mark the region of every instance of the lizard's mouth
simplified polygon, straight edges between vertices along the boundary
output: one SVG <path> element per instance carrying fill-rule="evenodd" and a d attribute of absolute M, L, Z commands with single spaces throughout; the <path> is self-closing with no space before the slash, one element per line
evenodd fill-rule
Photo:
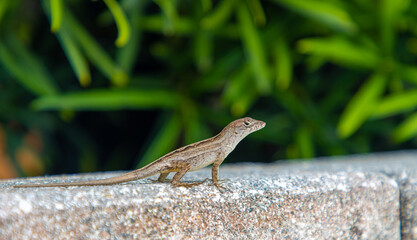
<path fill-rule="evenodd" d="M 266 123 L 262 121 L 259 121 L 257 129 L 259 130 L 265 127 L 266 125 Z"/>

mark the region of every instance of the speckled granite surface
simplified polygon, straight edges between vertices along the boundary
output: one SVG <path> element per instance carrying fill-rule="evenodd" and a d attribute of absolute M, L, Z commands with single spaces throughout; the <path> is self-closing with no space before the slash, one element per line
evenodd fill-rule
<path fill-rule="evenodd" d="M 14 189 L 11 185 L 31 182 L 70 181 L 95 179 L 113 176 L 120 173 L 62 176 L 43 178 L 17 179 L 0 182 L 0 239 L 183 239 L 331 239 L 401 239 L 400 228 L 404 239 L 415 239 L 417 226 L 416 199 L 417 152 L 398 152 L 361 156 L 347 156 L 334 161 L 330 158 L 308 163 L 246 164 L 222 165 L 220 169 L 220 177 L 225 180 L 222 184 L 231 190 L 222 194 L 209 183 L 189 189 L 184 187 L 174 188 L 167 183 L 154 183 L 147 179 L 118 185 L 59 188 L 36 188 Z M 182 181 L 198 181 L 210 176 L 210 169 L 203 169 L 186 175 Z"/>

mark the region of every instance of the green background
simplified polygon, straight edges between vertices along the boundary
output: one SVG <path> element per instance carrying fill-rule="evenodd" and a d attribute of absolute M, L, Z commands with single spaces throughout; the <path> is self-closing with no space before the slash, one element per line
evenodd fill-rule
<path fill-rule="evenodd" d="M 295 159 L 416 148 L 417 115 L 414 111 L 417 105 L 417 2 L 412 0 L 225 0 L 221 1 L 203 0 L 110 0 L 96 1 L 74 0 L 0 0 L 0 170 L 0 177 L 126 169 L 139 167 L 180 146 L 213 136 L 232 120 L 248 115 L 266 122 L 267 128 L 248 136 L 228 158 L 226 162 L 256 161 L 269 162 L 280 159 Z"/>

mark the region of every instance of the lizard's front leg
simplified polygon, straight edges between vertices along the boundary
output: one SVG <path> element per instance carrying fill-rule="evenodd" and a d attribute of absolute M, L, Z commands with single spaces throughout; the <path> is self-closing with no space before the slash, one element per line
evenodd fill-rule
<path fill-rule="evenodd" d="M 213 163 L 212 170 L 212 178 L 213 184 L 221 193 L 222 191 L 222 189 L 227 190 L 229 190 L 225 187 L 221 186 L 219 182 L 218 181 L 218 177 L 219 167 L 222 162 L 223 161 L 217 161 Z"/>
<path fill-rule="evenodd" d="M 185 174 L 187 172 L 190 170 L 190 164 L 184 162 L 176 161 L 178 162 L 174 162 L 174 166 L 172 167 L 179 170 L 174 176 L 172 180 L 172 184 L 177 187 L 181 186 L 188 187 L 196 186 L 201 184 L 208 180 L 208 178 L 207 178 L 201 182 L 191 183 L 185 183 L 179 182 L 180 180 Z"/>

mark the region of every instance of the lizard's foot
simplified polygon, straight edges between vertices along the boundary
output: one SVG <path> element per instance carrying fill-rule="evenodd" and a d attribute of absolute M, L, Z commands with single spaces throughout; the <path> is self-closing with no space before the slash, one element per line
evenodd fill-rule
<path fill-rule="evenodd" d="M 219 192 L 224 193 L 226 191 L 230 191 L 231 193 L 231 190 L 221 185 L 217 182 L 213 182 L 213 185 L 217 188 Z"/>
<path fill-rule="evenodd" d="M 230 179 L 224 178 L 222 179 L 218 179 L 218 182 L 221 183 L 225 182 L 230 181 Z"/>
<path fill-rule="evenodd" d="M 176 182 L 178 183 L 171 183 L 176 187 L 191 187 L 200 185 L 207 181 L 210 178 L 208 178 L 204 179 L 204 180 L 200 182 L 190 183 Z"/>

